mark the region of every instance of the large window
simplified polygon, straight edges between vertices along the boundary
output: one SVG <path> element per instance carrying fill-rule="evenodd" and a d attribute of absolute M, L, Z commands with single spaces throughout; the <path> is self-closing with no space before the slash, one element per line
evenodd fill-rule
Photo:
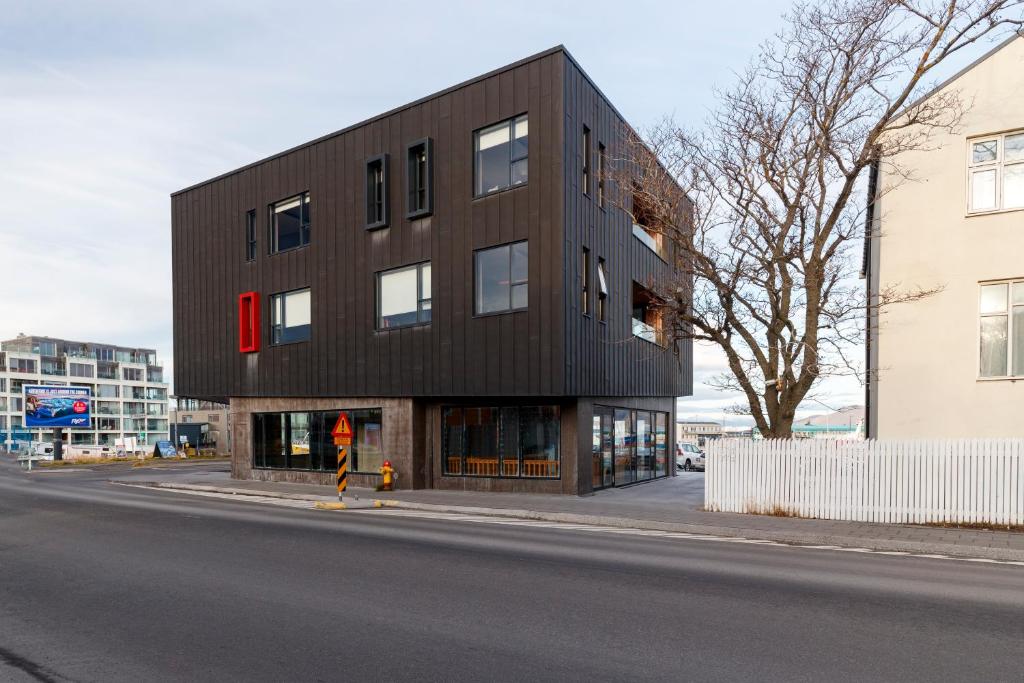
<path fill-rule="evenodd" d="M 140 368 L 122 368 L 122 378 L 124 381 L 141 382 L 143 381 L 143 370 Z"/>
<path fill-rule="evenodd" d="M 378 329 L 387 329 L 429 322 L 431 318 L 431 264 L 427 262 L 419 264 L 379 273 L 377 290 L 378 294 L 377 307 L 378 314 L 377 325 Z"/>
<path fill-rule="evenodd" d="M 598 488 L 612 485 L 619 486 L 652 479 L 668 475 L 668 413 L 595 406 L 593 424 L 593 487 Z"/>
<path fill-rule="evenodd" d="M 8 358 L 8 368 L 10 372 L 34 374 L 36 373 L 36 361 L 32 359 L 14 358 Z"/>
<path fill-rule="evenodd" d="M 1024 130 L 1012 133 L 987 137 L 969 141 L 968 162 L 968 213 L 977 213 L 1024 208 Z"/>
<path fill-rule="evenodd" d="M 528 243 L 524 241 L 481 250 L 475 253 L 475 310 L 477 314 L 499 313 L 525 309 L 528 304 Z"/>
<path fill-rule="evenodd" d="M 366 163 L 366 229 L 377 229 L 387 227 L 389 223 L 388 176 L 389 157 L 387 153 L 369 158 Z"/>
<path fill-rule="evenodd" d="M 480 196 L 526 183 L 528 178 L 528 120 L 526 114 L 483 129 L 475 133 L 474 140 L 475 166 L 475 194 Z"/>
<path fill-rule="evenodd" d="M 417 218 L 429 215 L 432 211 L 432 142 L 429 137 L 409 145 L 407 152 L 407 177 L 408 199 L 407 218 Z"/>
<path fill-rule="evenodd" d="M 311 338 L 311 296 L 309 288 L 273 295 L 271 299 L 272 329 L 272 343 L 276 345 L 296 342 L 307 341 Z"/>
<path fill-rule="evenodd" d="M 276 203 L 271 208 L 270 253 L 276 253 L 293 249 L 310 244 L 310 196 L 307 192 Z"/>
<path fill-rule="evenodd" d="M 86 377 L 90 378 L 95 376 L 95 366 L 88 364 L 84 364 L 71 362 L 69 365 L 69 375 L 75 377 Z"/>
<path fill-rule="evenodd" d="M 336 472 L 338 447 L 334 444 L 331 431 L 337 421 L 340 411 L 326 411 L 279 413 L 258 413 L 253 415 L 253 466 L 258 468 L 293 469 Z M 354 431 L 354 439 L 349 451 L 349 471 L 356 473 L 377 473 L 384 460 L 382 437 L 382 412 L 380 408 L 346 410 Z"/>
<path fill-rule="evenodd" d="M 981 377 L 993 377 L 1024 376 L 1024 280 L 980 285 L 980 356 L 979 373 Z"/>
<path fill-rule="evenodd" d="M 665 346 L 665 337 L 663 327 L 663 302 L 654 293 L 633 281 L 632 316 L 632 331 L 634 336 L 649 342 Z"/>
<path fill-rule="evenodd" d="M 510 478 L 558 478 L 560 474 L 560 412 L 557 406 L 450 407 L 443 410 L 442 425 L 443 472 L 449 476 L 472 476 Z"/>

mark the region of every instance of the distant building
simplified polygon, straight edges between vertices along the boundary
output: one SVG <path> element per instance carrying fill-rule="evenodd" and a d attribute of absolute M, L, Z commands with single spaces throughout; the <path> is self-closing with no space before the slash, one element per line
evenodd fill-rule
<path fill-rule="evenodd" d="M 200 437 L 198 442 L 190 438 L 189 445 L 203 450 L 213 450 L 219 455 L 229 455 L 231 451 L 231 420 L 229 406 L 225 404 L 199 400 L 176 398 L 170 413 L 170 423 L 171 439 L 177 448 L 181 445 L 180 437 L 192 432 L 197 426 Z"/>
<path fill-rule="evenodd" d="M 872 298 L 892 287 L 942 289 L 916 302 L 899 304 L 870 316 L 868 327 L 868 437 L 909 438 L 1024 437 L 1020 409 L 1024 402 L 1024 271 L 1020 259 L 1024 237 L 1024 35 L 1012 37 L 936 89 L 928 98 L 956 93 L 968 108 L 955 130 L 930 130 L 926 148 L 899 155 L 897 170 L 883 157 L 872 174 L 873 200 L 863 271 Z M 915 131 L 899 131 L 900 136 L 913 136 Z"/>
<path fill-rule="evenodd" d="M 710 421 L 677 421 L 677 441 L 682 442 L 695 443 L 702 446 L 706 441 L 721 438 L 723 435 L 723 428 L 721 423 Z"/>
<path fill-rule="evenodd" d="M 864 437 L 863 426 L 865 411 L 864 406 L 848 406 L 831 413 L 813 416 L 796 421 L 793 426 L 793 434 L 795 438 L 830 438 L 855 439 Z"/>
<path fill-rule="evenodd" d="M 24 424 L 24 385 L 41 385 L 87 387 L 92 393 L 90 429 L 65 429 L 65 442 L 71 445 L 103 445 L 114 447 L 116 439 L 135 438 L 140 445 L 151 445 L 168 438 L 168 386 L 164 379 L 162 366 L 153 349 L 118 346 L 104 343 L 79 342 L 47 337 L 20 335 L 15 339 L 0 342 L 0 449 L 13 450 L 28 441 L 48 441 L 52 439 L 53 429 L 25 429 Z"/>

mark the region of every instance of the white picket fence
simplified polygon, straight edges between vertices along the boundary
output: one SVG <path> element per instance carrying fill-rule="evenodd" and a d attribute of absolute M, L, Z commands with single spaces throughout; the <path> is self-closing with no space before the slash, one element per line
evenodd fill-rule
<path fill-rule="evenodd" d="M 881 441 L 787 440 L 752 441 L 724 440 L 710 443 L 706 448 L 705 507 L 710 511 L 787 515 L 814 518 L 889 523 L 942 523 L 1012 525 L 1024 525 L 1024 440 L 977 439 L 973 440 Z"/>

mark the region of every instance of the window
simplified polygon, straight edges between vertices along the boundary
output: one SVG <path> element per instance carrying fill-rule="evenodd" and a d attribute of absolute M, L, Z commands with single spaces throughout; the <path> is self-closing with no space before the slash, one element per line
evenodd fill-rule
<path fill-rule="evenodd" d="M 664 259 L 665 255 L 663 234 L 654 228 L 657 224 L 656 215 L 651 206 L 651 201 L 643 193 L 639 186 L 634 186 L 632 198 L 633 235 L 648 248 Z"/>
<path fill-rule="evenodd" d="M 448 476 L 474 476 L 508 478 L 558 478 L 560 474 L 560 411 L 558 406 L 509 406 L 505 407 L 450 407 L 444 409 L 442 420 L 443 473 Z"/>
<path fill-rule="evenodd" d="M 240 353 L 258 352 L 259 348 L 260 327 L 259 322 L 259 294 L 255 292 L 248 292 L 239 295 L 239 349 Z"/>
<path fill-rule="evenodd" d="M 991 377 L 1024 376 L 1024 281 L 980 285 L 980 356 L 979 373 L 981 377 Z"/>
<path fill-rule="evenodd" d="M 122 379 L 126 381 L 141 382 L 143 381 L 143 371 L 139 368 L 122 368 Z"/>
<path fill-rule="evenodd" d="M 589 316 L 590 312 L 590 250 L 586 247 L 582 248 L 580 269 L 581 279 L 581 310 L 583 314 Z"/>
<path fill-rule="evenodd" d="M 253 466 L 257 468 L 292 469 L 335 472 L 337 468 L 337 448 L 330 433 L 339 416 L 340 410 L 328 411 L 253 414 Z M 351 472 L 377 474 L 385 459 L 382 438 L 382 411 L 379 407 L 367 409 L 346 410 L 354 431 L 353 443 L 349 448 L 349 468 Z"/>
<path fill-rule="evenodd" d="M 310 288 L 273 295 L 271 299 L 272 317 L 272 344 L 277 345 L 310 340 L 311 334 L 311 299 Z"/>
<path fill-rule="evenodd" d="M 270 253 L 277 253 L 301 247 L 310 244 L 310 196 L 307 192 L 274 204 L 271 208 L 272 215 L 270 241 Z"/>
<path fill-rule="evenodd" d="M 369 158 L 366 163 L 366 229 L 377 229 L 387 227 L 389 223 L 388 202 L 388 155 L 384 154 Z"/>
<path fill-rule="evenodd" d="M 23 373 L 36 374 L 36 361 L 32 359 L 14 358 L 8 358 L 8 368 L 10 372 L 17 373 Z"/>
<path fill-rule="evenodd" d="M 605 208 L 605 193 L 606 171 L 606 149 L 604 145 L 599 143 L 598 148 L 598 170 L 597 189 L 598 203 L 601 209 Z"/>
<path fill-rule="evenodd" d="M 98 384 L 96 390 L 96 398 L 115 398 L 119 397 L 119 387 L 116 385 L 102 384 Z"/>
<path fill-rule="evenodd" d="M 246 215 L 246 261 L 254 261 L 256 257 L 256 214 L 255 210 L 249 210 Z"/>
<path fill-rule="evenodd" d="M 649 342 L 660 345 L 664 345 L 664 337 L 662 325 L 662 313 L 659 298 L 653 293 L 635 282 L 633 282 L 633 310 L 632 331 L 634 336 Z"/>
<path fill-rule="evenodd" d="M 95 376 L 95 370 L 94 366 L 88 364 L 72 363 L 69 364 L 69 375 L 75 377 L 86 377 L 90 378 Z"/>
<path fill-rule="evenodd" d="M 607 308 L 608 290 L 605 260 L 599 257 L 597 266 L 598 282 L 597 319 L 601 322 L 607 322 Z"/>
<path fill-rule="evenodd" d="M 591 194 L 590 181 L 591 155 L 590 146 L 590 129 L 584 125 L 582 133 L 582 175 L 581 180 L 582 192 L 587 195 Z"/>
<path fill-rule="evenodd" d="M 527 183 L 528 177 L 528 122 L 526 114 L 475 132 L 474 140 L 475 168 L 475 195 L 480 196 Z"/>
<path fill-rule="evenodd" d="M 528 243 L 524 241 L 477 251 L 475 255 L 475 309 L 477 314 L 500 313 L 525 309 L 528 304 Z"/>
<path fill-rule="evenodd" d="M 968 213 L 977 213 L 1024 208 L 1024 130 L 1013 133 L 969 141 L 968 166 Z"/>
<path fill-rule="evenodd" d="M 378 329 L 387 329 L 429 322 L 431 318 L 431 264 L 426 262 L 419 264 L 383 272 L 378 274 L 377 325 Z"/>
<path fill-rule="evenodd" d="M 432 211 L 432 141 L 429 137 L 409 145 L 407 152 L 407 173 L 408 201 L 407 218 L 417 218 L 429 215 Z"/>

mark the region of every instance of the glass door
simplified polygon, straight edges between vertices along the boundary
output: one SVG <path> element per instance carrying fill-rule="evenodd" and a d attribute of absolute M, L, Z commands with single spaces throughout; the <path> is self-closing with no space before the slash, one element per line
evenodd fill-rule
<path fill-rule="evenodd" d="M 593 417 L 592 428 L 592 480 L 593 490 L 608 487 L 614 485 L 613 466 L 613 451 L 612 410 L 595 406 Z"/>

